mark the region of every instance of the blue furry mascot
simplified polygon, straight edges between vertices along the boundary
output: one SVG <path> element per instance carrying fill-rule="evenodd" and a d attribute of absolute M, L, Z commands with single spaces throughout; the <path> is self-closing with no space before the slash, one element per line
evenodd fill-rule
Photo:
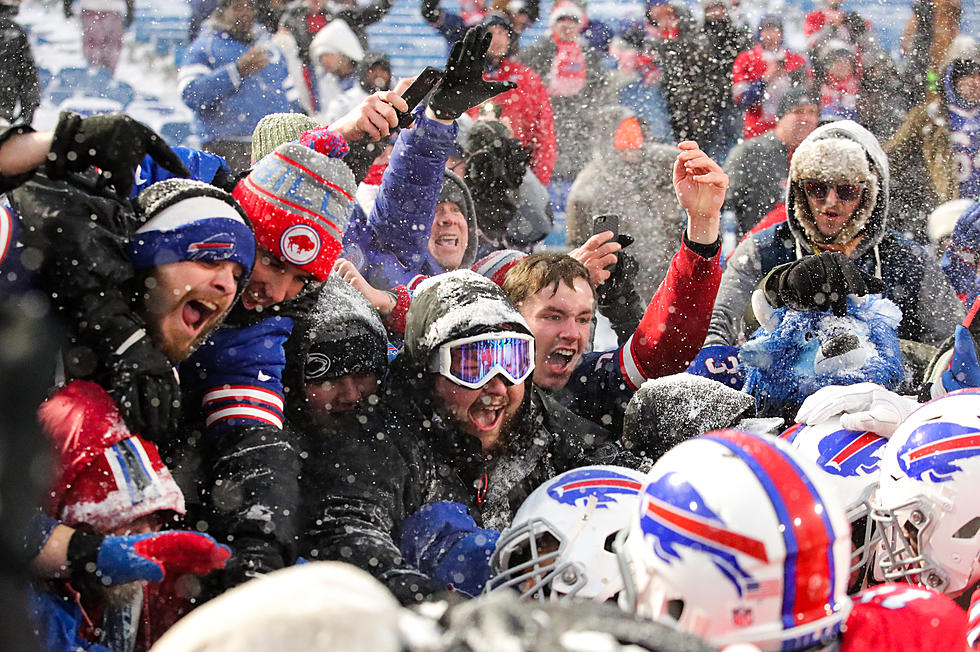
<path fill-rule="evenodd" d="M 744 391 L 756 397 L 759 416 L 792 416 L 806 397 L 824 386 L 873 382 L 893 390 L 898 388 L 905 373 L 896 329 L 902 317 L 901 311 L 892 301 L 873 294 L 861 296 L 847 295 L 845 316 L 817 310 L 797 310 L 787 307 L 774 308 L 768 303 L 762 290 L 757 290 L 751 301 L 761 326 L 741 348 L 739 355 L 745 374 Z"/>

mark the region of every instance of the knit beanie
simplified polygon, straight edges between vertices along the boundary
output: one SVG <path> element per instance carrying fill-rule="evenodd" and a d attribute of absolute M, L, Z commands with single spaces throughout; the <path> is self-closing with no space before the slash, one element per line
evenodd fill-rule
<path fill-rule="evenodd" d="M 312 311 L 308 333 L 310 343 L 304 373 L 306 383 L 318 383 L 350 374 L 374 373 L 379 379 L 386 374 L 388 359 L 388 343 L 385 328 L 376 311 L 362 294 L 334 274 L 327 279 Z"/>
<path fill-rule="evenodd" d="M 784 93 L 778 102 L 776 116 L 778 120 L 790 113 L 798 107 L 808 105 L 820 106 L 820 101 L 806 85 L 794 86 Z"/>
<path fill-rule="evenodd" d="M 342 160 L 331 158 L 298 143 L 285 143 L 258 162 L 246 178 L 239 182 L 233 193 L 252 221 L 258 245 L 286 261 L 308 272 L 321 281 L 327 279 L 342 248 L 342 238 L 351 214 L 356 186 L 353 174 Z"/>
<path fill-rule="evenodd" d="M 320 126 L 315 120 L 301 113 L 273 113 L 265 116 L 259 121 L 252 133 L 252 164 L 260 160 L 280 145 L 297 140 L 303 132 Z"/>
<path fill-rule="evenodd" d="M 199 181 L 175 178 L 153 184 L 140 193 L 137 200 L 145 221 L 129 241 L 129 254 L 134 270 L 142 270 L 165 264 L 186 261 L 219 261 L 228 260 L 239 263 L 244 269 L 243 280 L 247 278 L 254 264 L 255 250 L 255 239 L 246 216 L 231 194 Z"/>
<path fill-rule="evenodd" d="M 499 286 L 502 286 L 507 273 L 512 267 L 525 258 L 527 254 L 520 251 L 509 249 L 504 249 L 495 251 L 474 263 L 471 269 L 477 273 L 491 280 Z"/>
<path fill-rule="evenodd" d="M 549 27 L 554 27 L 558 20 L 565 18 L 570 18 L 582 24 L 584 20 L 584 13 L 580 7 L 570 0 L 563 0 L 555 4 L 549 16 Z"/>
<path fill-rule="evenodd" d="M 54 483 L 49 498 L 49 513 L 70 526 L 86 524 L 103 533 L 114 530 L 140 518 L 161 510 L 183 514 L 185 510 L 184 498 L 170 472 L 162 461 L 155 445 L 130 432 L 124 423 L 113 399 L 98 384 L 82 381 L 74 381 L 54 394 L 39 407 L 39 422 L 52 441 L 55 454 Z"/>

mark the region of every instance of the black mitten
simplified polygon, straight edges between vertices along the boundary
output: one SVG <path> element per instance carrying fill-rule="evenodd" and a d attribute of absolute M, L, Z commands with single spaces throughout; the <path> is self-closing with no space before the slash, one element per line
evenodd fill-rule
<path fill-rule="evenodd" d="M 517 87 L 516 83 L 508 81 L 488 81 L 483 78 L 484 62 L 492 38 L 486 28 L 478 26 L 469 29 L 462 40 L 454 45 L 446 64 L 445 75 L 428 103 L 438 119 L 454 120 L 471 108 L 501 93 Z"/>
<path fill-rule="evenodd" d="M 439 0 L 422 0 L 421 7 L 421 14 L 424 20 L 425 20 L 429 23 L 435 23 L 439 20 L 441 13 L 439 6 Z"/>
<path fill-rule="evenodd" d="M 809 256 L 774 268 L 763 282 L 763 288 L 768 302 L 775 307 L 787 306 L 795 310 L 814 309 L 824 311 L 831 309 L 836 316 L 847 315 L 846 298 L 848 294 L 861 295 L 882 293 L 887 289 L 884 282 L 858 269 L 845 254 L 838 252 L 826 252 L 818 255 Z"/>
<path fill-rule="evenodd" d="M 158 134 L 146 126 L 123 114 L 98 115 L 85 118 L 73 112 L 65 111 L 61 115 L 55 131 L 45 170 L 48 176 L 54 179 L 64 179 L 68 173 L 82 171 L 91 166 L 97 166 L 108 183 L 112 185 L 122 198 L 128 197 L 133 188 L 135 171 L 146 154 L 150 154 L 158 163 L 176 176 L 187 177 L 189 172 L 182 162 Z"/>
<path fill-rule="evenodd" d="M 639 267 L 637 261 L 629 254 L 623 250 L 616 253 L 617 261 L 613 267 L 609 278 L 596 288 L 596 293 L 599 304 L 611 306 L 619 302 L 619 299 L 630 297 L 635 291 L 634 283 Z M 620 243 L 624 248 L 633 242 L 632 237 L 626 234 L 619 234 Z"/>

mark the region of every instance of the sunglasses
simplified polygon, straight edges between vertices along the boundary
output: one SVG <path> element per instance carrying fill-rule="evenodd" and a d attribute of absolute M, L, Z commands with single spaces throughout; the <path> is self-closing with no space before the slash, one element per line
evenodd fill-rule
<path fill-rule="evenodd" d="M 428 371 L 437 372 L 457 384 L 472 389 L 478 389 L 484 386 L 499 373 L 513 384 L 519 384 L 528 378 L 534 370 L 534 340 L 532 336 L 522 333 L 491 333 L 451 341 L 444 344 L 434 353 Z"/>
<path fill-rule="evenodd" d="M 842 201 L 853 201 L 860 198 L 864 190 L 866 183 L 860 183 L 830 184 L 826 182 L 817 180 L 808 179 L 802 181 L 805 194 L 817 200 L 823 200 L 827 198 L 830 188 L 833 187 L 838 198 Z"/>

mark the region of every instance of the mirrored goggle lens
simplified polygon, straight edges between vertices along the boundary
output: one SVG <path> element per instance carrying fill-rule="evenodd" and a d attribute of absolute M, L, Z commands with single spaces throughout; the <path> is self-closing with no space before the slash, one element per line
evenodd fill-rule
<path fill-rule="evenodd" d="M 521 380 L 533 369 L 533 357 L 530 340 L 515 338 L 504 338 L 502 339 L 484 340 L 457 345 L 450 348 L 450 374 L 461 381 L 473 384 L 489 381 L 499 368 L 515 383 Z"/>
<path fill-rule="evenodd" d="M 830 188 L 833 187 L 838 198 L 843 201 L 852 201 L 859 198 L 864 188 L 863 183 L 833 185 L 826 182 L 813 180 L 808 180 L 804 182 L 804 189 L 807 195 L 816 199 L 822 200 L 827 198 Z"/>

